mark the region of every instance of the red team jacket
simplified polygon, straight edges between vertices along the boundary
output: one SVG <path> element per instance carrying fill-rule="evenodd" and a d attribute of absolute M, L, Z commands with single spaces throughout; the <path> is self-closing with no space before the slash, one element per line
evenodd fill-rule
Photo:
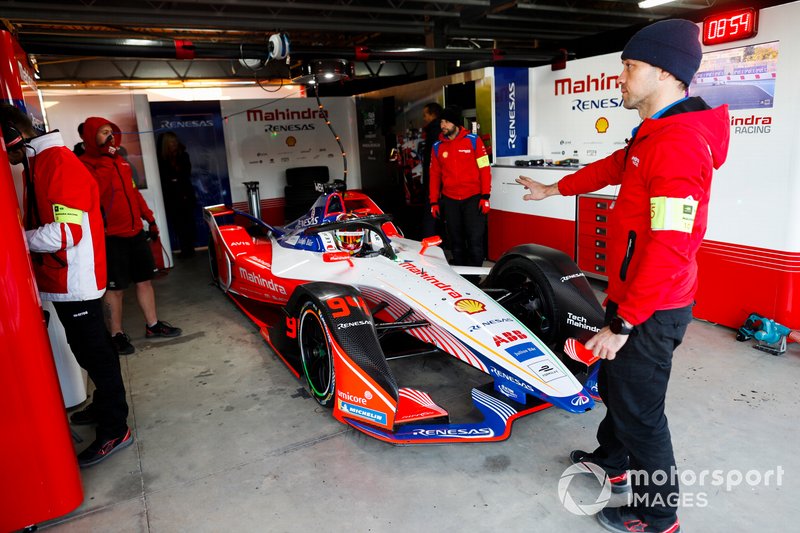
<path fill-rule="evenodd" d="M 106 257 L 103 224 L 96 182 L 70 149 L 65 147 L 60 133 L 56 131 L 31 139 L 28 148 L 29 167 L 32 171 L 39 222 L 34 222 L 33 208 L 26 208 L 26 237 L 32 256 L 33 269 L 42 299 L 50 301 L 82 301 L 100 298 L 104 294 L 106 285 Z"/>
<path fill-rule="evenodd" d="M 563 178 L 558 184 L 561 195 L 575 195 L 595 191 L 608 185 L 622 185 L 608 218 L 608 247 L 607 254 L 608 298 L 619 304 L 618 315 L 635 325 L 645 322 L 655 311 L 680 308 L 692 304 L 697 288 L 697 272 L 696 255 L 706 232 L 712 173 L 724 163 L 728 149 L 730 129 L 727 105 L 713 109 L 685 112 L 656 119 L 645 119 L 627 148 L 618 150 L 606 158 Z"/>
<path fill-rule="evenodd" d="M 461 200 L 477 195 L 489 196 L 491 189 L 491 176 L 488 156 L 482 140 L 475 135 L 469 134 L 461 127 L 455 139 L 450 140 L 442 134 L 432 148 L 430 168 L 430 201 L 432 205 L 438 202 L 440 194 L 452 199 Z"/>
<path fill-rule="evenodd" d="M 106 236 L 133 237 L 143 230 L 142 218 L 153 224 L 155 219 L 152 212 L 134 183 L 132 170 L 128 162 L 118 154 L 112 156 L 102 154 L 96 142 L 97 130 L 106 124 L 112 124 L 115 146 L 119 147 L 121 139 L 120 129 L 108 120 L 98 117 L 90 117 L 84 123 L 85 152 L 80 158 L 95 178 L 99 187 L 100 199 L 106 222 Z"/>

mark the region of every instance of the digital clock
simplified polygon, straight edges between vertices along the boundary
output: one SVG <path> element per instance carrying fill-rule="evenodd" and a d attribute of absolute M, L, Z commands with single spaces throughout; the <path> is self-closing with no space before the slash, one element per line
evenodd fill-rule
<path fill-rule="evenodd" d="M 702 41 L 704 45 L 715 45 L 753 37 L 757 34 L 757 19 L 758 12 L 753 8 L 745 8 L 739 10 L 726 12 L 705 18 L 703 22 L 703 32 Z"/>

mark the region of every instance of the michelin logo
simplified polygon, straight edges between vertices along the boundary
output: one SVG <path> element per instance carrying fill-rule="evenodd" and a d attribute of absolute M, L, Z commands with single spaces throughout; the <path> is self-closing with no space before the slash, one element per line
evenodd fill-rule
<path fill-rule="evenodd" d="M 339 400 L 339 410 L 346 414 L 350 415 L 381 424 L 386 424 L 387 418 L 386 413 L 380 412 Z"/>

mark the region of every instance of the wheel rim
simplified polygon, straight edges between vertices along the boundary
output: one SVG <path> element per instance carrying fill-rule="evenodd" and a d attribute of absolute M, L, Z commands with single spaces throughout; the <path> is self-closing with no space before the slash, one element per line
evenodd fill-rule
<path fill-rule="evenodd" d="M 547 316 L 544 310 L 549 308 L 546 296 L 538 284 L 522 271 L 514 269 L 504 273 L 506 278 L 504 288 L 518 295 L 507 305 L 507 309 L 516 317 L 533 330 L 535 334 L 543 340 L 547 340 L 553 331 L 553 317 Z"/>
<path fill-rule="evenodd" d="M 305 376 L 313 395 L 319 399 L 329 395 L 333 373 L 331 367 L 332 363 L 330 355 L 330 351 L 325 331 L 320 319 L 314 311 L 306 310 L 302 317 L 300 326 L 301 342 L 301 357 Z"/>

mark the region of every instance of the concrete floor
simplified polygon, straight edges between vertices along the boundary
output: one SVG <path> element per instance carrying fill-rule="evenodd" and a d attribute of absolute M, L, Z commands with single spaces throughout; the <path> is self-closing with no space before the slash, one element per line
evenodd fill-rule
<path fill-rule="evenodd" d="M 138 352 L 121 360 L 131 408 L 129 423 L 135 432 L 136 444 L 82 473 L 86 500 L 74 513 L 40 526 L 56 532 L 286 531 L 538 531 L 543 532 L 602 531 L 593 517 L 573 515 L 561 503 L 557 489 L 571 448 L 593 449 L 595 428 L 605 412 L 602 406 L 581 416 L 550 408 L 517 421 L 508 441 L 490 444 L 394 447 L 346 428 L 316 405 L 259 336 L 254 325 L 217 289 L 209 285 L 205 253 L 179 263 L 169 276 L 156 282 L 159 317 L 183 328 L 183 337 L 155 341 L 145 340 L 143 322 L 131 291 L 126 296 L 125 325 Z M 800 347 L 793 344 L 784 356 L 774 357 L 735 341 L 733 330 L 695 320 L 675 357 L 667 408 L 679 467 L 684 471 L 721 470 L 724 477 L 752 471 L 749 479 L 782 468 L 780 487 L 774 474 L 769 485 L 716 486 L 707 478 L 704 486 L 682 484 L 686 505 L 679 511 L 684 532 L 749 532 L 795 530 L 790 521 L 800 489 L 800 456 L 796 451 Z M 393 362 L 401 384 L 411 379 L 444 406 L 466 411 L 470 387 L 484 379 L 464 365 L 446 357 L 431 357 Z M 581 476 L 568 483 L 568 494 L 578 503 L 594 503 L 600 486 L 593 477 Z M 85 440 L 80 449 L 94 437 L 86 427 L 74 428 Z"/>

